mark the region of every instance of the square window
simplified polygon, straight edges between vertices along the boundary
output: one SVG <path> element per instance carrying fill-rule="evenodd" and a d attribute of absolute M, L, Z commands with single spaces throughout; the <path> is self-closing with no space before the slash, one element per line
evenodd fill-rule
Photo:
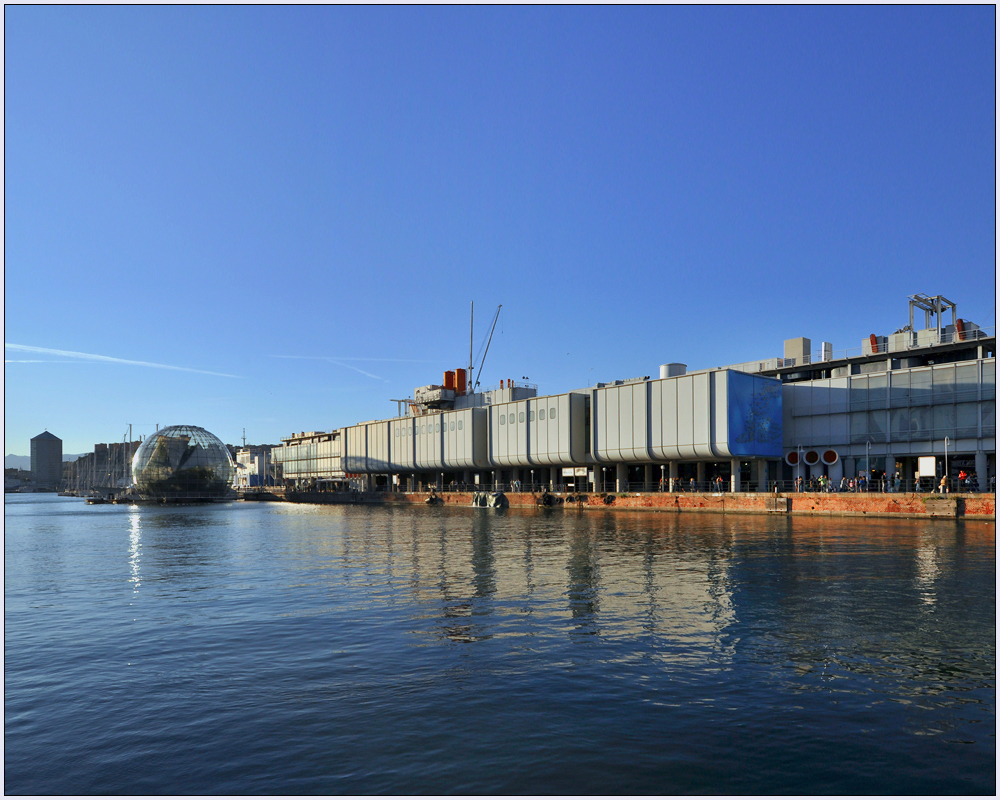
<path fill-rule="evenodd" d="M 539 410 L 539 420 L 545 420 L 546 418 L 546 412 L 544 408 L 543 408 Z"/>
<path fill-rule="evenodd" d="M 529 417 L 528 415 L 529 422 L 533 422 L 535 419 L 535 412 L 532 410 L 529 411 Z"/>
<path fill-rule="evenodd" d="M 525 415 L 523 411 L 521 411 L 518 416 L 518 421 L 522 424 L 525 420 Z"/>
<path fill-rule="evenodd" d="M 556 417 L 556 411 L 555 407 L 551 407 L 549 410 L 549 418 L 551 419 L 555 419 Z"/>
<path fill-rule="evenodd" d="M 508 416 L 508 421 L 511 425 L 515 423 L 515 414 L 511 412 Z"/>

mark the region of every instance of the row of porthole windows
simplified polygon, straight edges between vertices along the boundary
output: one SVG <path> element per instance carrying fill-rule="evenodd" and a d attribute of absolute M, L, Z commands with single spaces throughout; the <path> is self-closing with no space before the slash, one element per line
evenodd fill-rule
<path fill-rule="evenodd" d="M 499 414 L 499 425 L 505 425 L 506 423 L 515 424 L 515 419 L 522 424 L 525 420 L 525 412 L 521 411 L 515 416 L 514 412 L 507 415 Z M 556 407 L 551 407 L 548 411 L 548 415 L 549 419 L 556 419 Z M 528 422 L 535 422 L 535 412 L 529 409 L 528 416 Z M 546 410 L 543 408 L 539 410 L 539 420 L 546 420 Z"/>
<path fill-rule="evenodd" d="M 431 433 L 437 433 L 441 432 L 441 423 L 428 424 L 421 425 L 416 432 L 420 434 Z M 400 435 L 407 436 L 411 436 L 411 429 L 407 428 L 401 429 L 396 428 L 394 436 L 399 437 Z M 456 420 L 449 423 L 444 423 L 446 431 L 456 431 Z M 463 420 L 457 420 L 457 430 L 463 430 Z"/>
<path fill-rule="evenodd" d="M 515 420 L 522 423 L 525 421 L 525 412 L 521 411 L 516 416 L 513 412 L 507 415 L 500 414 L 499 419 L 500 425 L 515 424 Z M 441 423 L 435 423 L 431 425 L 421 425 L 417 432 L 423 434 L 428 432 L 437 433 L 441 431 Z M 395 437 L 411 435 L 409 428 L 400 429 L 396 428 Z M 556 407 L 551 407 L 548 411 L 548 419 L 556 419 Z M 447 430 L 456 431 L 456 422 L 445 423 Z M 530 410 L 527 417 L 529 422 L 535 422 L 535 412 Z M 539 420 L 546 420 L 546 411 L 543 407 L 539 412 Z M 463 430 L 463 420 L 457 420 L 457 430 Z"/>

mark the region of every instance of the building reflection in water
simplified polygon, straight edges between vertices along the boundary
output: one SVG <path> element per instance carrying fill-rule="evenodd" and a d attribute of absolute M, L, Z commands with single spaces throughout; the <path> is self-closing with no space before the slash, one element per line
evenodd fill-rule
<path fill-rule="evenodd" d="M 916 561 L 916 588 L 922 601 L 925 605 L 932 606 L 936 603 L 936 582 L 941 573 L 941 569 L 938 562 L 938 544 L 936 538 L 928 531 L 924 531 L 919 535 L 915 553 Z"/>
<path fill-rule="evenodd" d="M 381 522 L 395 529 L 380 534 L 377 544 L 397 553 L 376 547 L 365 550 L 366 570 L 385 569 L 405 585 L 413 601 L 425 609 L 437 608 L 430 634 L 455 641 L 475 642 L 501 635 L 507 637 L 551 635 L 554 629 L 573 636 L 597 636 L 611 643 L 652 637 L 653 657 L 667 662 L 727 658 L 729 645 L 723 642 L 723 633 L 734 617 L 729 562 L 731 544 L 718 519 L 694 532 L 671 515 L 586 514 L 570 516 L 561 510 L 520 511 L 429 509 L 424 513 L 394 513 L 383 515 Z"/>

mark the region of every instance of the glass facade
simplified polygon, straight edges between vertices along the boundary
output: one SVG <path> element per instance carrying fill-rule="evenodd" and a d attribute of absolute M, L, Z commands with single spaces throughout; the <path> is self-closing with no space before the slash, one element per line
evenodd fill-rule
<path fill-rule="evenodd" d="M 282 446 L 273 450 L 272 457 L 275 463 L 281 463 L 284 479 L 298 480 L 314 478 L 323 479 L 344 479 L 344 474 L 342 470 L 340 436 L 334 433 L 325 433 L 299 440 L 286 440 Z"/>
<path fill-rule="evenodd" d="M 141 496 L 157 499 L 212 499 L 226 496 L 231 488 L 235 467 L 227 447 L 215 436 L 206 430 L 196 426 L 179 425 L 165 428 L 147 438 L 135 453 L 132 466 L 133 480 Z"/>
<path fill-rule="evenodd" d="M 786 385 L 791 404 L 791 434 L 785 445 L 898 444 L 941 441 L 946 435 L 951 441 L 995 438 L 995 359 L 984 360 L 895 370 L 890 372 L 822 380 Z"/>

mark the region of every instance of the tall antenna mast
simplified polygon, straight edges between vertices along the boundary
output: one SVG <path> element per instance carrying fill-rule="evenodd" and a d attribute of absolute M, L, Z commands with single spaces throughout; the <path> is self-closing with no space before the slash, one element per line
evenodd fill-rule
<path fill-rule="evenodd" d="M 470 355 L 468 371 L 469 385 L 472 386 L 473 351 L 473 332 L 474 310 L 474 301 L 470 301 Z"/>

